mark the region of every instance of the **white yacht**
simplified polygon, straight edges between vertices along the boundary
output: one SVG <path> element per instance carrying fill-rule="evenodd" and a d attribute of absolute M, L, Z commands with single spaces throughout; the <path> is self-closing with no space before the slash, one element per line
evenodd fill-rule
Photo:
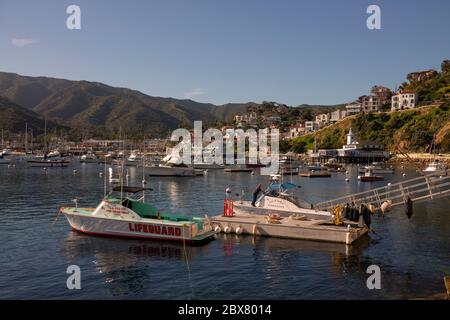
<path fill-rule="evenodd" d="M 428 175 L 439 175 L 446 176 L 447 174 L 447 168 L 445 164 L 437 160 L 433 160 L 435 161 L 430 162 L 426 169 L 423 170 L 424 173 Z"/>
<path fill-rule="evenodd" d="M 80 161 L 82 163 L 95 163 L 99 162 L 99 160 L 95 154 L 91 152 L 88 152 L 88 153 L 81 156 Z"/>
<path fill-rule="evenodd" d="M 204 171 L 196 169 L 191 165 L 187 165 L 180 162 L 178 157 L 172 155 L 168 155 L 163 159 L 163 163 L 158 165 L 154 165 L 146 167 L 147 171 L 150 176 L 174 176 L 191 177 L 201 175 L 203 175 Z"/>
<path fill-rule="evenodd" d="M 291 183 L 279 182 L 280 175 L 272 175 L 272 181 L 265 192 L 259 197 L 253 206 L 251 201 L 242 200 L 234 201 L 234 211 L 238 214 L 257 214 L 266 215 L 275 213 L 285 217 L 294 215 L 312 219 L 323 219 L 327 220 L 333 218 L 329 211 L 315 210 L 312 205 L 302 200 L 295 196 L 295 190 L 299 187 Z"/>

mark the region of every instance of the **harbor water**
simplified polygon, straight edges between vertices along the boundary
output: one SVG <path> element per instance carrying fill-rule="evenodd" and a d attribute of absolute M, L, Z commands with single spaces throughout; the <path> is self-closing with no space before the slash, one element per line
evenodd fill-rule
<path fill-rule="evenodd" d="M 73 205 L 72 199 L 78 198 L 78 206 L 93 207 L 98 204 L 104 193 L 103 165 L 73 163 L 69 168 L 48 168 L 28 167 L 20 162 L 13 166 L 0 166 L 0 299 L 272 299 L 396 299 L 425 298 L 444 291 L 443 276 L 450 273 L 450 199 L 441 199 L 414 205 L 414 214 L 409 220 L 401 206 L 381 217 L 376 215 L 372 218 L 374 232 L 349 247 L 341 244 L 235 235 L 218 235 L 217 239 L 201 246 L 185 247 L 181 244 L 136 240 L 105 238 L 82 235 L 71 230 L 65 218 L 61 216 L 55 221 L 59 207 Z M 154 189 L 146 194 L 146 200 L 162 210 L 189 215 L 216 215 L 222 213 L 225 188 L 230 187 L 234 196 L 243 190 L 248 200 L 257 183 L 267 186 L 269 180 L 267 176 L 261 176 L 257 173 L 225 173 L 221 170 L 210 170 L 207 175 L 196 177 L 146 177 L 148 187 Z M 385 175 L 385 180 L 376 182 L 357 182 L 357 166 L 349 167 L 349 175 L 334 172 L 331 178 L 309 178 L 285 176 L 284 180 L 301 185 L 297 195 L 312 203 L 370 189 L 417 176 L 414 169 L 397 169 L 395 175 Z M 79 265 L 81 272 L 81 290 L 69 290 L 65 284 L 68 276 L 66 272 L 68 265 Z M 369 290 L 365 282 L 370 275 L 366 271 L 369 265 L 378 265 L 381 270 L 381 290 Z M 141 169 L 129 167 L 129 184 L 140 185 L 142 178 Z"/>

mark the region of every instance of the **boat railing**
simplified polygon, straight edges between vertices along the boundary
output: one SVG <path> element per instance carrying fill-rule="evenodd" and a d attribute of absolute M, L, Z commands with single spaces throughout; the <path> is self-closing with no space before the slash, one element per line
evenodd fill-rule
<path fill-rule="evenodd" d="M 342 205 L 354 203 L 357 207 L 361 204 L 373 204 L 376 208 L 380 208 L 385 201 L 392 201 L 391 206 L 396 206 L 405 204 L 410 200 L 414 202 L 418 202 L 450 196 L 450 176 L 425 175 L 420 177 L 415 178 L 396 183 L 388 184 L 386 186 L 329 200 L 314 204 L 314 209 L 319 210 L 332 210 L 338 205 Z"/>

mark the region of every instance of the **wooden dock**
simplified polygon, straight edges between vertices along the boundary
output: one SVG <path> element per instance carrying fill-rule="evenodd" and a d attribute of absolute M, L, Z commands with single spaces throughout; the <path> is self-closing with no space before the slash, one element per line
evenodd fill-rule
<path fill-rule="evenodd" d="M 220 215 L 209 218 L 214 230 L 226 233 L 244 234 L 248 234 L 256 236 L 263 236 L 283 238 L 300 239 L 341 243 L 349 245 L 368 232 L 367 226 L 359 227 L 353 222 L 345 221 L 340 227 L 326 220 L 314 220 L 310 219 L 302 220 L 296 220 L 290 217 L 283 217 L 276 223 L 269 223 L 266 216 L 262 215 L 242 213 L 234 216 L 226 216 Z"/>

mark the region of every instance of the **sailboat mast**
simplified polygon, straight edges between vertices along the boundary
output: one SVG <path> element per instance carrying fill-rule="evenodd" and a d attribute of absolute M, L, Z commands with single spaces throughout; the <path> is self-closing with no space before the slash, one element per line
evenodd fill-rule
<path fill-rule="evenodd" d="M 28 152 L 28 125 L 26 120 L 25 125 L 25 154 L 29 153 Z"/>
<path fill-rule="evenodd" d="M 145 135 L 144 138 L 143 145 L 142 162 L 142 186 L 143 190 L 145 187 L 145 182 L 146 184 L 145 177 L 145 156 L 146 152 L 145 141 Z M 145 190 L 144 190 L 143 191 L 142 200 L 143 204 L 145 201 Z"/>
<path fill-rule="evenodd" d="M 47 121 L 45 117 L 44 126 L 44 159 L 48 158 L 47 157 Z"/>

